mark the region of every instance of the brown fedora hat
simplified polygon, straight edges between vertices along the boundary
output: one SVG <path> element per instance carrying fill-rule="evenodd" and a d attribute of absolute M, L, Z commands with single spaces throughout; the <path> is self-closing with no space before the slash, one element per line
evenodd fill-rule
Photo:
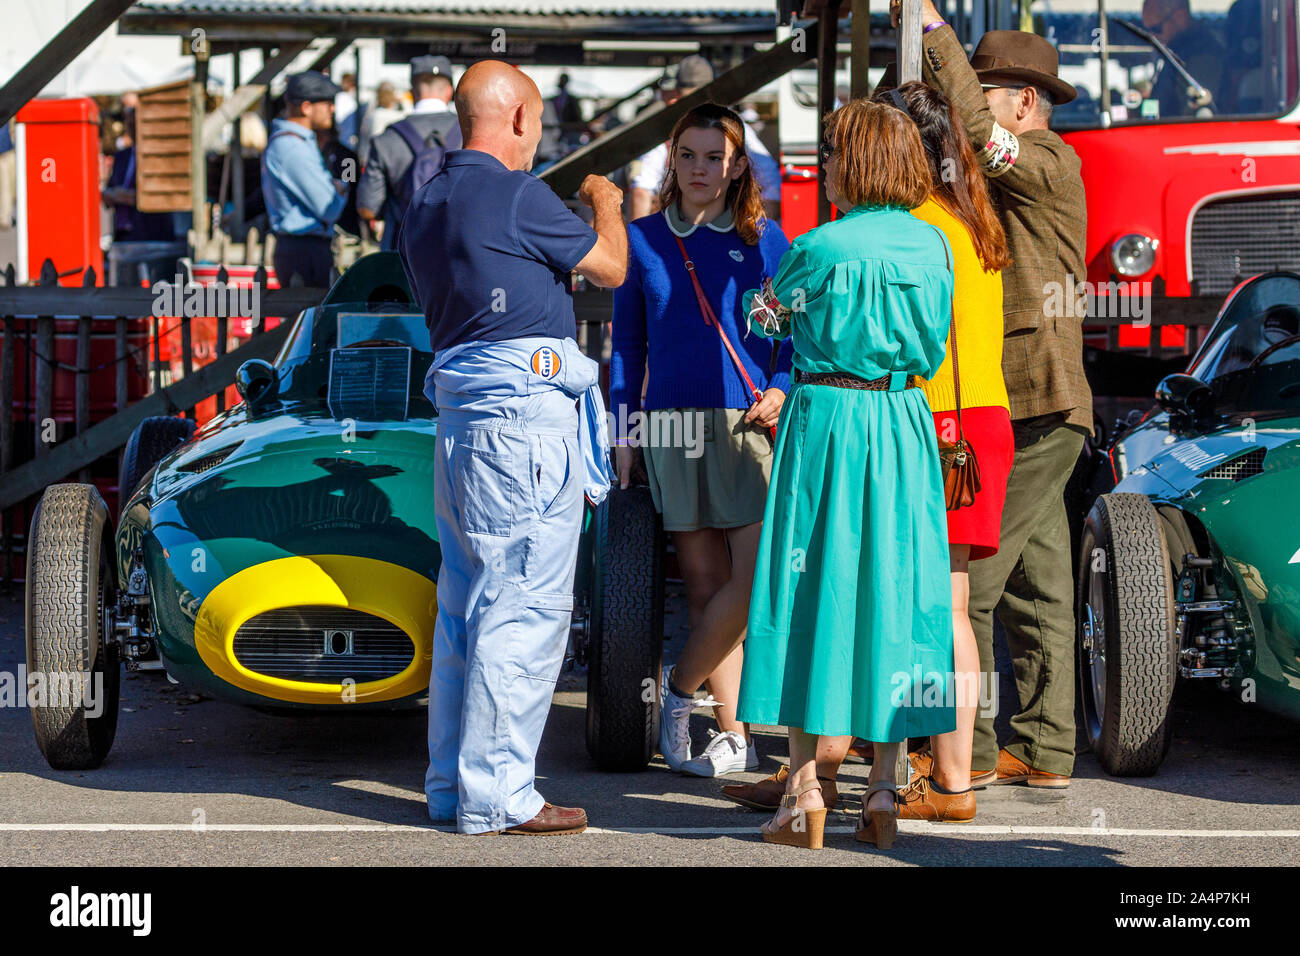
<path fill-rule="evenodd" d="M 996 80 L 1018 80 L 1024 83 L 1043 87 L 1049 91 L 1055 104 L 1068 103 L 1076 98 L 1077 92 L 1073 86 L 1058 77 L 1058 54 L 1056 48 L 1046 39 L 1033 33 L 1016 30 L 997 30 L 985 33 L 981 38 L 971 58 L 971 64 L 982 83 Z"/>

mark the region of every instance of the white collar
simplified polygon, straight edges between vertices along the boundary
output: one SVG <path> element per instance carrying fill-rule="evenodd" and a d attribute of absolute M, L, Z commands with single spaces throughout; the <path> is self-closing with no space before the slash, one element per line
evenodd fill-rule
<path fill-rule="evenodd" d="M 699 224 L 687 222 L 681 215 L 677 203 L 673 203 L 662 211 L 669 230 L 679 237 L 685 237 L 691 235 Z M 734 230 L 734 216 L 732 210 L 724 207 L 722 213 L 704 225 L 717 232 L 727 232 Z"/>
<path fill-rule="evenodd" d="M 434 113 L 449 112 L 450 108 L 448 104 L 440 99 L 432 97 L 426 97 L 416 101 L 413 108 L 413 113 Z"/>

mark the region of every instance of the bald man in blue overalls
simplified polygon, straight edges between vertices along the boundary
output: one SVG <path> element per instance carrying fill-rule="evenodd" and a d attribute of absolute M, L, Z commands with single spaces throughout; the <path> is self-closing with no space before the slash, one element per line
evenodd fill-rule
<path fill-rule="evenodd" d="M 454 95 L 465 148 L 447 152 L 443 169 L 414 195 L 397 242 L 403 264 L 429 326 L 434 359 L 424 389 L 439 411 L 434 503 L 442 553 L 429 699 L 429 766 L 425 787 L 432 820 L 455 823 L 461 833 L 557 834 L 582 832 L 588 823 L 583 809 L 552 806 L 534 788 L 535 759 L 570 630 L 575 564 L 585 495 L 596 503 L 608 492 L 612 475 L 597 364 L 578 350 L 569 274 L 574 269 L 599 286 L 618 287 L 625 277 L 627 258 L 620 190 L 603 177 L 587 176 L 578 195 L 594 211 L 594 232 L 543 183 L 528 173 L 542 132 L 542 99 L 534 83 L 513 66 L 482 60 L 466 70 Z"/>

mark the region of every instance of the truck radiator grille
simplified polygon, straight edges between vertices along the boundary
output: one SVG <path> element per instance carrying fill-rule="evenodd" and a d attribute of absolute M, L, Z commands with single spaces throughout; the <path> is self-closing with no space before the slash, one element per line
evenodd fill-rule
<path fill-rule="evenodd" d="M 1288 194 L 1229 199 L 1208 203 L 1195 213 L 1191 231 L 1191 278 L 1196 280 L 1199 295 L 1224 295 L 1235 287 L 1238 275 L 1242 278 L 1273 270 L 1300 270 L 1300 195 Z"/>
<path fill-rule="evenodd" d="M 404 631 L 382 618 L 352 609 L 329 606 L 301 606 L 271 610 L 252 617 L 238 628 L 233 643 L 234 655 L 239 663 L 253 672 L 289 680 L 339 684 L 349 678 L 358 683 L 384 679 L 398 674 L 411 664 L 415 651 L 414 643 Z"/>

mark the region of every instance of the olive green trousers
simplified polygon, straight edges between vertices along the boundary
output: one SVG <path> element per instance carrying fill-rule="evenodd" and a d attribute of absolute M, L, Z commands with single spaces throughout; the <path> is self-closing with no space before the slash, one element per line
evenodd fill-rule
<path fill-rule="evenodd" d="M 1013 422 L 1016 452 L 1009 477 L 997 554 L 969 564 L 970 618 L 978 645 L 983 686 L 997 687 L 993 648 L 993 617 L 995 613 L 1005 629 L 1019 698 L 1019 709 L 1010 722 L 1014 734 L 1005 749 L 1035 769 L 1058 774 L 1071 774 L 1075 747 L 1074 585 L 1070 537 L 1063 492 L 1085 441 L 1081 430 L 1064 424 L 1060 414 Z M 991 709 L 981 706 L 976 718 L 971 770 L 984 773 L 996 766 L 999 749 Z M 999 711 L 1017 702 L 1000 700 Z"/>

